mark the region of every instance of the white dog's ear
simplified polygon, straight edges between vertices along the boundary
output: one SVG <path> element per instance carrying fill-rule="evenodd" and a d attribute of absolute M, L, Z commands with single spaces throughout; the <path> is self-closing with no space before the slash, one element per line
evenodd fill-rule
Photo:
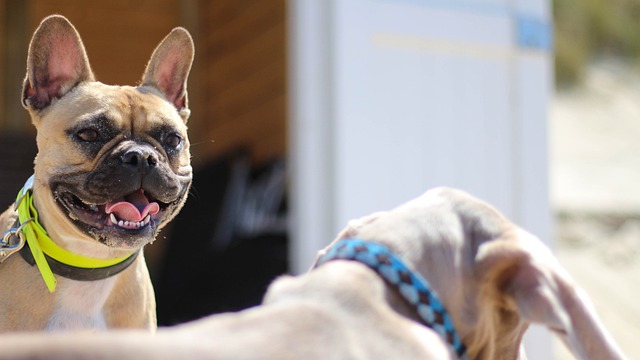
<path fill-rule="evenodd" d="M 517 313 L 522 320 L 531 323 L 537 323 L 547 327 L 561 338 L 578 359 L 624 359 L 624 356 L 600 321 L 586 293 L 576 285 L 569 275 L 561 266 L 546 246 L 535 237 L 520 230 L 502 238 L 482 244 L 478 250 L 476 261 L 477 270 L 481 277 L 484 285 L 493 288 L 491 292 L 502 298 L 495 301 L 508 311 Z"/>
<path fill-rule="evenodd" d="M 176 107 L 185 122 L 188 118 L 189 114 L 187 95 L 187 80 L 194 57 L 194 44 L 191 36 L 186 29 L 179 27 L 172 30 L 160 43 L 154 51 L 146 68 L 142 81 L 141 86 L 150 86 L 160 91 L 165 97 L 170 102 Z"/>
<path fill-rule="evenodd" d="M 549 271 L 548 267 L 540 263 L 539 257 L 548 258 L 553 255 L 545 248 L 539 247 L 537 256 L 532 255 L 532 250 L 524 247 L 518 239 L 501 239 L 481 244 L 476 257 L 476 263 L 483 277 L 483 283 L 495 287 L 499 294 L 506 297 L 507 302 L 505 304 L 509 309 L 517 312 L 521 318 L 530 322 L 542 324 L 557 332 L 566 332 L 570 326 L 570 321 L 562 306 L 558 292 L 558 286 L 554 274 Z"/>
<path fill-rule="evenodd" d="M 44 19 L 36 30 L 30 43 L 27 60 L 27 72 L 23 87 L 23 104 L 27 109 L 40 110 L 46 108 L 53 100 L 63 96 L 81 82 L 94 80 L 94 76 L 91 70 L 84 46 L 78 33 L 71 23 L 65 17 L 58 15 L 53 15 Z"/>

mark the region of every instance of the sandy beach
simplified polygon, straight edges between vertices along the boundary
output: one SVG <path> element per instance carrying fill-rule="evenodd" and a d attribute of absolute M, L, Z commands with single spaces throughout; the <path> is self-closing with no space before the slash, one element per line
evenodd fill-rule
<path fill-rule="evenodd" d="M 550 135 L 550 178 L 551 200 L 556 214 L 554 248 L 560 261 L 590 295 L 603 322 L 630 359 L 640 358 L 640 301 L 640 238 L 640 76 L 625 64 L 612 60 L 592 64 L 583 86 L 558 92 L 551 106 L 549 127 Z M 557 341 L 555 351 L 558 359 L 574 359 Z"/>

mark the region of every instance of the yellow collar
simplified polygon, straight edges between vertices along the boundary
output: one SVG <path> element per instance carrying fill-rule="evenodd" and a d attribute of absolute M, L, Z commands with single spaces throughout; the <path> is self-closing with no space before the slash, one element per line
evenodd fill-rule
<path fill-rule="evenodd" d="M 92 258 L 70 252 L 64 249 L 51 240 L 46 231 L 38 221 L 38 213 L 33 203 L 33 184 L 34 178 L 32 174 L 18 194 L 15 204 L 22 230 L 34 261 L 38 268 L 47 287 L 52 294 L 55 290 L 57 282 L 47 258 L 51 258 L 61 264 L 76 268 L 93 270 L 112 267 L 119 264 L 128 265 L 123 263 L 132 259 L 137 253 L 127 255 L 127 256 L 109 259 Z"/>

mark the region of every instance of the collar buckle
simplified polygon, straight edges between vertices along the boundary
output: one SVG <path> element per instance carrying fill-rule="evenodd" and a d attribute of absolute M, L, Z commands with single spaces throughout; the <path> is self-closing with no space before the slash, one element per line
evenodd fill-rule
<path fill-rule="evenodd" d="M 25 244 L 25 237 L 22 231 L 24 225 L 35 220 L 32 217 L 20 225 L 17 220 L 14 226 L 19 225 L 18 227 L 13 227 L 6 231 L 3 236 L 0 240 L 0 263 L 1 263 L 14 253 L 22 249 Z"/>

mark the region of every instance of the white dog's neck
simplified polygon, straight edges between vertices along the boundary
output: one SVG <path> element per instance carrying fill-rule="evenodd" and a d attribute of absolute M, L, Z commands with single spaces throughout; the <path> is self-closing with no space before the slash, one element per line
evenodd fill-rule
<path fill-rule="evenodd" d="M 340 293 L 344 294 L 349 291 L 358 290 L 352 293 L 367 297 L 369 301 L 381 304 L 384 303 L 400 315 L 426 327 L 417 312 L 414 306 L 410 305 L 400 294 L 397 288 L 389 284 L 377 273 L 365 265 L 349 260 L 335 260 L 326 263 L 311 272 L 322 271 L 322 279 L 315 282 L 317 286 L 326 287 L 327 282 L 332 284 L 332 291 L 338 292 L 332 296 L 339 297 Z M 494 324 L 488 319 L 475 319 L 481 322 L 485 321 L 488 323 L 475 326 L 476 331 L 472 330 L 465 334 L 466 339 L 470 340 L 467 346 L 472 345 L 473 349 L 467 354 L 472 358 L 486 360 L 526 360 L 526 356 L 521 346 L 513 343 L 517 339 L 521 340 L 522 335 L 526 329 L 526 324 L 518 318 L 514 318 L 514 324 Z M 443 303 L 447 310 L 462 311 L 451 304 Z M 445 345 L 449 347 L 445 339 L 441 339 Z M 495 326 L 481 326 L 491 324 Z"/>

